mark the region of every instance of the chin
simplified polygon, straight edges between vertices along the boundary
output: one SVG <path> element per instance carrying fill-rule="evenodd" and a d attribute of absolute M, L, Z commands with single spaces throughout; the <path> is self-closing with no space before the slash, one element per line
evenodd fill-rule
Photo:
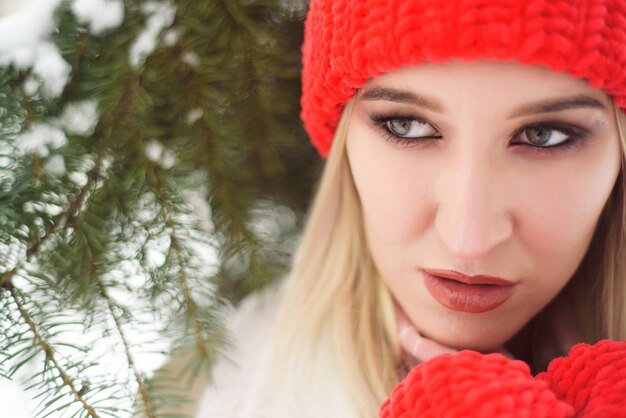
<path fill-rule="evenodd" d="M 468 349 L 483 352 L 490 352 L 497 351 L 501 347 L 515 335 L 523 325 L 515 326 L 508 324 L 502 327 L 496 326 L 488 326 L 485 324 L 468 324 L 463 321 L 456 321 L 455 323 L 449 324 L 431 324 L 435 326 L 425 326 L 419 327 L 423 336 L 441 344 L 459 350 Z"/>

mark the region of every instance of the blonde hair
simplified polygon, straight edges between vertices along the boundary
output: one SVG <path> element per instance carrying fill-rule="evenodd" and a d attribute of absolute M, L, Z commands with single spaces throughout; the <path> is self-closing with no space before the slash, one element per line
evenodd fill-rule
<path fill-rule="evenodd" d="M 353 105 L 351 101 L 344 110 L 309 216 L 287 283 L 275 333 L 275 359 L 286 373 L 297 369 L 306 373 L 302 365 L 308 362 L 304 355 L 313 343 L 323 338 L 329 339 L 338 359 L 345 385 L 351 392 L 352 399 L 359 416 L 373 416 L 399 379 L 396 367 L 402 355 L 397 338 L 392 299 L 375 267 L 366 244 L 360 203 L 346 155 L 345 144 Z M 623 175 L 621 175 L 602 214 L 588 253 L 571 281 L 571 287 L 578 300 L 585 300 L 577 309 L 588 343 L 603 338 L 626 339 L 626 265 L 623 261 L 626 254 L 626 231 Z M 622 147 L 622 172 L 625 165 L 626 117 L 616 106 L 615 111 Z"/>
<path fill-rule="evenodd" d="M 597 225 L 595 233 L 586 255 L 571 281 L 571 288 L 578 315 L 578 320 L 587 341 L 592 343 L 601 339 L 626 340 L 626 197 L 624 190 L 626 183 L 624 172 L 626 165 L 626 115 L 617 106 L 613 104 L 621 151 L 621 170 L 613 191 L 604 208 Z"/>

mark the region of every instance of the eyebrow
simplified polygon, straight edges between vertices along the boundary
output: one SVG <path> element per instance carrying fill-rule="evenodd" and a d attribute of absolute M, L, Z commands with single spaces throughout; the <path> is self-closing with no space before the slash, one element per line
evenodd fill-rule
<path fill-rule="evenodd" d="M 571 96 L 573 97 L 550 99 L 541 101 L 523 106 L 511 114 L 509 118 L 516 118 L 529 115 L 544 113 L 556 112 L 573 109 L 584 108 L 592 108 L 607 111 L 606 107 L 598 100 L 588 96 L 582 95 Z"/>
<path fill-rule="evenodd" d="M 524 105 L 514 111 L 509 117 L 511 119 L 529 115 L 545 113 L 558 112 L 566 110 L 582 108 L 592 108 L 607 111 L 606 106 L 598 100 L 589 96 L 583 95 L 576 95 L 571 97 L 549 99 Z M 363 92 L 360 99 L 367 101 L 376 101 L 381 100 L 414 105 L 420 107 L 439 113 L 444 113 L 446 107 L 434 98 L 421 95 L 409 91 L 380 87 L 374 87 Z"/>
<path fill-rule="evenodd" d="M 374 87 L 367 90 L 361 95 L 360 99 L 367 101 L 388 101 L 415 105 L 439 113 L 444 113 L 445 107 L 440 102 L 435 99 L 407 91 L 380 87 Z"/>

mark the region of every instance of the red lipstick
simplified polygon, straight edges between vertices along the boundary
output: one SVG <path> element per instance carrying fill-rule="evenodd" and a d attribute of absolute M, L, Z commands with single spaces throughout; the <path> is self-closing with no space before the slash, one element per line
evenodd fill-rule
<path fill-rule="evenodd" d="M 486 312 L 494 309 L 502 304 L 511 297 L 515 289 L 515 283 L 501 278 L 482 275 L 470 276 L 451 270 L 423 269 L 421 270 L 426 288 L 433 298 L 442 305 L 450 309 L 463 312 L 476 313 Z"/>

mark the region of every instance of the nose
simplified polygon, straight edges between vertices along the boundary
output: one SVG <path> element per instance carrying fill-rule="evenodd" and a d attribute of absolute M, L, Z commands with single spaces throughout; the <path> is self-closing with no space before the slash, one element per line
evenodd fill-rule
<path fill-rule="evenodd" d="M 498 172 L 496 164 L 487 158 L 466 155 L 447 165 L 448 169 L 442 174 L 435 190 L 438 202 L 435 224 L 442 241 L 454 257 L 468 259 L 478 259 L 485 256 L 500 244 L 506 241 L 513 233 L 513 220 L 507 200 L 506 182 Z"/>

